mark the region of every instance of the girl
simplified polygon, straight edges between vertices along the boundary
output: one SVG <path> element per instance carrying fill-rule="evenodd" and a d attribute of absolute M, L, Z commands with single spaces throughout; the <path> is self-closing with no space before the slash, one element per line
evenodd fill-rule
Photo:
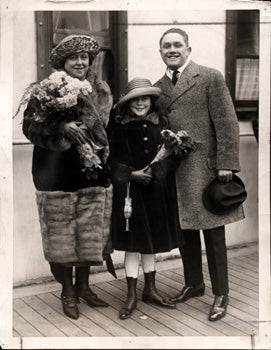
<path fill-rule="evenodd" d="M 120 100 L 116 106 L 119 110 L 119 114 L 115 118 L 110 135 L 110 161 L 112 169 L 113 193 L 112 224 L 112 233 L 113 247 L 117 250 L 125 251 L 125 267 L 128 292 L 127 298 L 119 313 L 121 319 L 129 318 L 137 303 L 137 297 L 136 288 L 139 264 L 139 252 L 141 256 L 141 260 L 145 279 L 142 301 L 149 303 L 154 303 L 162 307 L 175 308 L 175 304 L 164 298 L 157 291 L 155 285 L 155 253 L 166 252 L 181 246 L 183 242 L 178 220 L 177 209 L 177 203 L 174 174 L 173 170 L 179 162 L 172 158 L 157 162 L 149 165 L 157 153 L 157 148 L 161 141 L 160 133 L 163 127 L 163 121 L 153 107 L 153 100 L 161 94 L 160 88 L 152 86 L 149 80 L 142 78 L 135 78 L 128 83 L 126 94 Z M 124 213 L 125 198 L 128 194 L 132 200 L 132 214 L 127 225 Z"/>

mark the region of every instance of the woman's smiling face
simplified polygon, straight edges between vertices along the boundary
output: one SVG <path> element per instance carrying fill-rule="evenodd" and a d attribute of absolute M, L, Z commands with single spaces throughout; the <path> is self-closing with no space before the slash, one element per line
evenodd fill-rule
<path fill-rule="evenodd" d="M 87 72 L 89 68 L 89 56 L 87 52 L 81 51 L 83 52 L 74 53 L 67 57 L 64 66 L 65 71 L 71 76 L 80 80 L 84 80 L 86 76 Z"/>
<path fill-rule="evenodd" d="M 132 112 L 133 112 L 135 116 L 140 117 L 145 117 L 148 113 L 151 106 L 151 97 L 147 95 L 148 96 L 140 96 L 131 100 L 129 103 L 129 107 Z"/>

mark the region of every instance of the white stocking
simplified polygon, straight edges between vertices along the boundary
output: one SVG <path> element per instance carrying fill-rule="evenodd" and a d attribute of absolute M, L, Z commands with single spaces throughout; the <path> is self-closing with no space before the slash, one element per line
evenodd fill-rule
<path fill-rule="evenodd" d="M 136 278 L 138 277 L 139 261 L 139 253 L 127 252 L 125 252 L 125 256 L 124 261 L 125 267 L 126 277 L 131 277 Z"/>
<path fill-rule="evenodd" d="M 155 254 L 141 254 L 141 258 L 142 268 L 144 273 L 147 273 L 155 271 Z"/>

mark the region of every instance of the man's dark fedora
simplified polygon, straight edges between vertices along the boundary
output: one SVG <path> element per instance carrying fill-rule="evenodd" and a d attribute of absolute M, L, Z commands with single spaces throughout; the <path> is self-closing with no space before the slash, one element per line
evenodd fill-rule
<path fill-rule="evenodd" d="M 243 182 L 238 176 L 234 175 L 232 181 L 225 183 L 219 182 L 218 177 L 214 178 L 207 186 L 203 192 L 202 199 L 203 203 L 207 210 L 217 215 L 221 215 L 229 213 L 243 203 L 247 197 L 247 193 Z"/>

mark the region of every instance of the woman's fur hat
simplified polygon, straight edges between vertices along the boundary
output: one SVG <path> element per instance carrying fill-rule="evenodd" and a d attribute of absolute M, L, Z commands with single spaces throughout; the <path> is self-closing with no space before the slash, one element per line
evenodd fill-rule
<path fill-rule="evenodd" d="M 88 53 L 90 57 L 91 63 L 95 57 L 99 52 L 100 48 L 97 41 L 93 38 L 89 36 L 83 35 L 71 35 L 66 37 L 54 48 L 52 50 L 49 57 L 49 62 L 52 67 L 56 69 L 63 68 L 64 63 L 67 57 L 76 52 L 84 51 Z"/>

